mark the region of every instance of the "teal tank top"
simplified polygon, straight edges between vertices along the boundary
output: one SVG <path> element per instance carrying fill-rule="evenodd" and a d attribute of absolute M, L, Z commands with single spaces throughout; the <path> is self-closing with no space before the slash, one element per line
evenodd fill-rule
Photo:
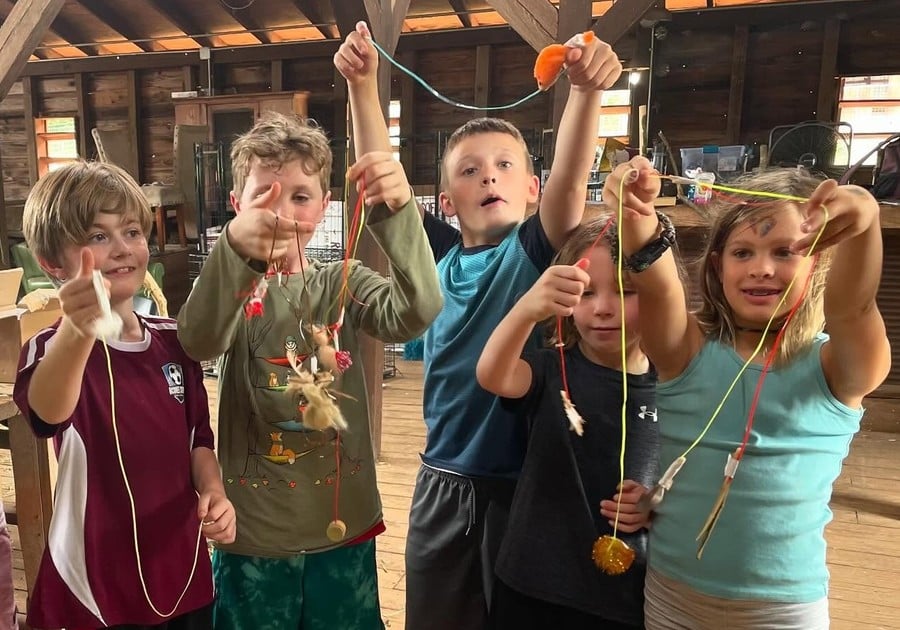
<path fill-rule="evenodd" d="M 852 437 L 858 430 L 863 411 L 841 404 L 829 390 L 821 366 L 820 351 L 828 336 L 818 335 L 810 351 L 785 366 L 772 370 L 765 379 L 747 449 L 737 471 L 726 504 L 701 559 L 697 559 L 697 536 L 716 500 L 723 478 L 727 457 L 739 446 L 762 365 L 751 365 L 745 371 L 708 434 L 692 452 L 656 512 L 651 530 L 649 567 L 704 593 L 715 597 L 800 603 L 816 601 L 827 595 L 828 572 L 826 567 L 824 529 L 832 516 L 829 505 L 833 483 L 838 476 Z M 744 362 L 731 347 L 709 340 L 680 376 L 658 385 L 657 398 L 661 445 L 661 470 L 665 470 L 698 436 Z"/>

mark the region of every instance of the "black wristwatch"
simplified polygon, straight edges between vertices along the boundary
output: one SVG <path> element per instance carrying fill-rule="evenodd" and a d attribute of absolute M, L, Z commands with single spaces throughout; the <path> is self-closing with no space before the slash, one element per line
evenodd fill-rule
<path fill-rule="evenodd" d="M 675 244 L 675 228 L 671 221 L 664 213 L 657 211 L 657 216 L 660 228 L 660 235 L 652 241 L 646 244 L 643 248 L 626 258 L 625 263 L 625 267 L 630 271 L 634 273 L 639 273 L 645 270 L 649 267 L 661 257 L 663 253 Z"/>

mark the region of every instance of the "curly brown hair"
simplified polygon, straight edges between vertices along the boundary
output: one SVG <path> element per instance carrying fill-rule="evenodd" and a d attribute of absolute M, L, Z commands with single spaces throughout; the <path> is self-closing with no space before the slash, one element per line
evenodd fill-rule
<path fill-rule="evenodd" d="M 258 158 L 263 165 L 270 168 L 277 168 L 288 162 L 300 159 L 307 176 L 317 174 L 324 194 L 329 191 L 332 163 L 332 153 L 327 136 L 315 121 L 295 115 L 288 115 L 269 111 L 248 131 L 237 138 L 232 145 L 231 152 L 233 187 L 234 194 L 240 197 L 254 159 Z"/>

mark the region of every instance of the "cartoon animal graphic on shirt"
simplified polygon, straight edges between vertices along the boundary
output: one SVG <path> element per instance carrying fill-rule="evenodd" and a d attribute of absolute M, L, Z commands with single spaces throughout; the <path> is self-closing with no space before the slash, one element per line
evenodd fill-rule
<path fill-rule="evenodd" d="M 270 447 L 268 459 L 276 463 L 283 463 L 294 464 L 296 457 L 295 452 L 291 449 L 285 448 L 282 440 L 283 432 L 273 432 L 269 434 L 272 443 Z"/>

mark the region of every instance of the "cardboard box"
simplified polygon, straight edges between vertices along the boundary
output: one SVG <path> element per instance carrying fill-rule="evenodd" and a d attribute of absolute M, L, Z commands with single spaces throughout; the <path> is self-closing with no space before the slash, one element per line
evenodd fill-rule
<path fill-rule="evenodd" d="M 40 330 L 53 324 L 63 315 L 55 290 L 39 289 L 25 296 L 20 302 L 16 303 L 23 272 L 21 268 L 0 271 L 0 382 L 13 383 L 15 379 L 21 347 Z"/>

